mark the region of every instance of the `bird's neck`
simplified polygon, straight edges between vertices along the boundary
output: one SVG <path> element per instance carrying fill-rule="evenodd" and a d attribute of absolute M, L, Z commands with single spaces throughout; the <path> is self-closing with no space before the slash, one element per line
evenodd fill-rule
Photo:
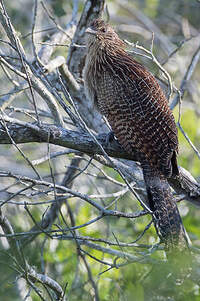
<path fill-rule="evenodd" d="M 101 76 L 101 72 L 102 72 L 109 69 L 113 63 L 119 61 L 119 58 L 122 57 L 127 54 L 124 49 L 118 47 L 118 48 L 111 44 L 109 45 L 105 45 L 93 44 L 95 45 L 90 45 L 88 48 L 88 52 L 87 56 L 86 61 L 87 66 L 95 73 L 95 75 L 99 73 Z"/>

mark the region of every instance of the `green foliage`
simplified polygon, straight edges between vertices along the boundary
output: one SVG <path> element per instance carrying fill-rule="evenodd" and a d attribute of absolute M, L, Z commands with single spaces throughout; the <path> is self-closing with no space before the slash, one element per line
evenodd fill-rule
<path fill-rule="evenodd" d="M 54 14 L 58 17 L 60 17 L 64 16 L 66 12 L 65 11 L 63 7 L 63 5 L 65 1 L 61 0 L 62 1 L 58 0 L 54 1 L 56 0 L 54 0 L 52 4 L 52 9 L 54 10 Z"/>
<path fill-rule="evenodd" d="M 146 8 L 144 8 L 144 13 L 150 17 L 153 18 L 155 18 L 157 14 L 158 4 L 159 6 L 159 0 L 148 0 L 144 1 L 146 2 Z"/>
<path fill-rule="evenodd" d="M 200 172 L 200 168 L 199 159 L 192 148 L 179 129 L 180 156 L 179 154 L 179 164 L 190 171 L 194 176 L 199 176 Z M 184 109 L 181 115 L 181 125 L 184 131 L 193 144 L 198 148 L 200 144 L 199 145 L 200 138 L 200 134 L 199 130 L 200 126 L 200 120 L 194 111 L 195 110 L 188 109 Z"/>

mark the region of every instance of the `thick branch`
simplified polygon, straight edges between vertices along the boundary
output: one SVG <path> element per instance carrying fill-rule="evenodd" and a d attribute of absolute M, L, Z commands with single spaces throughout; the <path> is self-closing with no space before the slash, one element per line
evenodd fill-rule
<path fill-rule="evenodd" d="M 102 152 L 98 146 L 87 133 L 81 133 L 77 131 L 73 131 L 52 125 L 45 125 L 40 128 L 35 124 L 27 123 L 11 118 L 5 117 L 4 120 L 9 122 L 7 125 L 10 134 L 13 139 L 17 144 L 21 143 L 38 142 L 49 142 L 53 144 L 58 145 L 69 148 L 75 149 L 81 152 L 91 155 L 95 155 L 97 154 L 102 155 Z M 105 150 L 109 156 L 114 157 L 133 160 L 137 160 L 137 154 L 129 154 L 122 149 L 115 141 L 107 145 L 106 140 L 106 135 L 100 135 L 98 140 Z M 0 144 L 12 144 L 2 124 L 0 127 Z"/>
<path fill-rule="evenodd" d="M 70 71 L 77 75 L 78 77 L 80 76 L 80 72 L 83 68 L 83 64 L 84 58 L 86 53 L 84 52 L 82 48 L 76 47 L 75 44 L 85 44 L 85 31 L 91 21 L 96 18 L 99 17 L 100 12 L 103 10 L 104 4 L 104 0 L 97 0 L 95 1 L 91 0 L 87 0 L 84 7 L 82 14 L 72 41 L 73 42 L 70 48 L 68 58 L 69 67 Z"/>
<path fill-rule="evenodd" d="M 97 144 L 92 139 L 87 133 L 82 133 L 75 131 L 68 130 L 63 128 L 52 125 L 46 125 L 41 128 L 34 124 L 28 123 L 23 122 L 12 118 L 5 117 L 4 119 L 8 122 L 7 125 L 10 135 L 17 144 L 21 143 L 40 142 L 49 142 L 53 144 L 77 150 L 83 153 L 85 153 L 91 156 L 102 155 L 102 152 Z M 190 174 L 182 168 L 180 168 L 180 177 L 173 179 L 169 179 L 169 182 L 173 187 L 178 194 L 183 194 L 183 198 L 197 205 L 200 205 L 200 186 Z M 132 154 L 125 152 L 115 140 L 108 145 L 106 141 L 106 135 L 101 135 L 97 137 L 100 144 L 101 144 L 106 152 L 109 156 L 117 158 L 121 158 L 130 160 L 137 161 L 137 153 L 132 152 Z M 6 131 L 5 130 L 3 124 L 0 128 L 0 144 L 9 144 L 11 143 Z"/>

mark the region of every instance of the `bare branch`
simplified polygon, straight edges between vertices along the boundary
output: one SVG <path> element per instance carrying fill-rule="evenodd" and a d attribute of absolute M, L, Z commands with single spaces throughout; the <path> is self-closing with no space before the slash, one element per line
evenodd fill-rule
<path fill-rule="evenodd" d="M 62 146 L 77 150 L 84 153 L 91 155 L 95 155 L 97 154 L 102 155 L 102 151 L 92 138 L 92 137 L 85 133 L 81 133 L 73 131 L 69 131 L 65 129 L 54 126 L 45 125 L 41 129 L 37 126 L 30 123 L 26 123 L 9 117 L 4 117 L 4 120 L 10 123 L 7 125 L 10 134 L 13 138 L 16 143 L 41 142 L 41 141 L 45 142 L 49 141 L 51 143 Z M 189 179 L 182 182 L 182 179 L 186 179 L 184 175 L 182 177 L 182 170 L 180 170 L 181 173 L 180 178 L 168 180 L 173 183 L 174 190 L 180 191 L 179 189 L 181 186 L 181 194 L 185 193 L 184 194 L 187 200 L 195 203 L 199 203 L 200 191 L 199 185 L 196 181 Z M 109 156 L 117 158 L 129 159 L 130 160 L 137 161 L 137 153 L 131 155 L 125 152 L 115 141 L 108 146 L 106 140 L 106 135 L 100 135 L 98 141 Z M 2 127 L 0 130 L 0 143 L 10 143 L 9 137 Z"/>

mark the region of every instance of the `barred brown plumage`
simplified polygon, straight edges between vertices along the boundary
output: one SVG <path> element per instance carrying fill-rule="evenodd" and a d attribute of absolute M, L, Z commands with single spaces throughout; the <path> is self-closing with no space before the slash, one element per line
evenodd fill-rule
<path fill-rule="evenodd" d="M 126 151 L 131 153 L 135 148 L 139 154 L 139 159 L 141 163 L 148 193 L 150 206 L 154 213 L 156 227 L 163 239 L 164 238 L 173 245 L 178 243 L 184 232 L 180 216 L 168 183 L 165 178 L 178 175 L 178 170 L 176 156 L 178 149 L 177 129 L 173 115 L 169 107 L 165 95 L 154 76 L 142 65 L 132 58 L 125 50 L 125 44 L 118 36 L 111 26 L 104 23 L 103 19 L 95 19 L 87 30 L 87 51 L 86 62 L 84 71 L 85 89 L 87 96 L 92 100 L 94 104 L 107 119 L 115 135 L 119 142 Z"/>

